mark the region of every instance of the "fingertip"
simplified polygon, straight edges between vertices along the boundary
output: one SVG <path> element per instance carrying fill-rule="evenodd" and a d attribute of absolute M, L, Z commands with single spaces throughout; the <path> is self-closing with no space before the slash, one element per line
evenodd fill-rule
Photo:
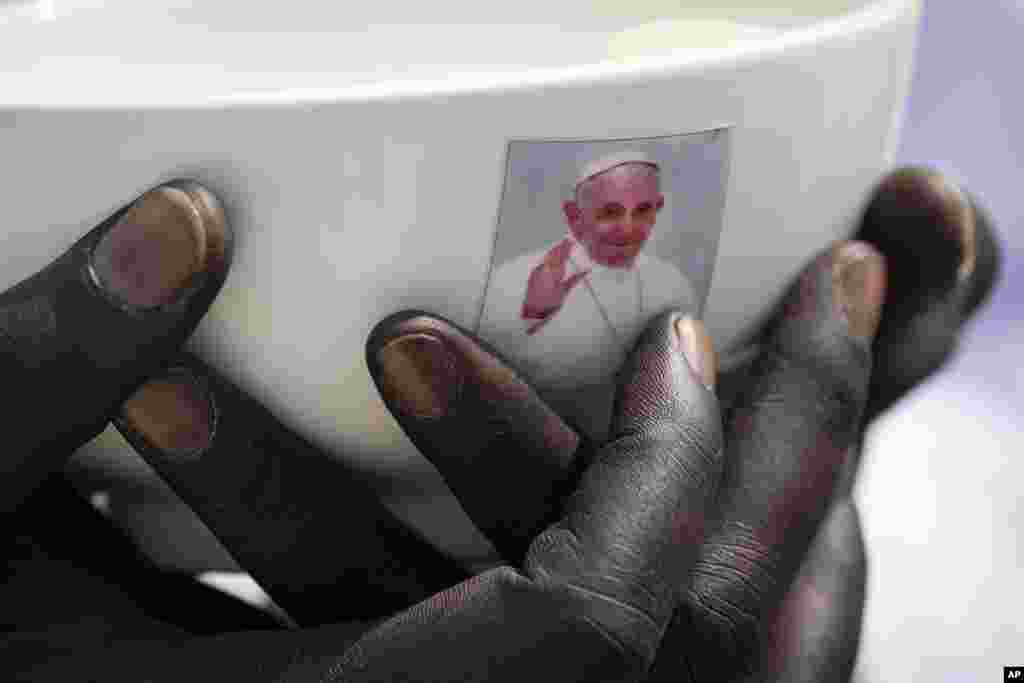
<path fill-rule="evenodd" d="M 889 201 L 918 217 L 916 225 L 925 225 L 931 220 L 932 232 L 936 231 L 942 211 L 933 207 L 945 201 L 947 216 L 963 216 L 962 231 L 951 230 L 937 239 L 918 238 L 915 246 L 900 241 L 913 241 L 911 237 L 901 235 L 901 231 L 916 224 L 912 221 L 905 225 L 876 221 L 874 234 L 861 234 L 866 238 L 871 238 L 888 260 L 887 292 L 882 321 L 873 346 L 874 351 L 871 398 L 867 411 L 868 418 L 873 419 L 942 366 L 955 351 L 962 326 L 989 299 L 1001 276 L 1002 262 L 1001 248 L 989 214 L 972 194 L 955 187 L 935 171 L 924 170 L 903 183 L 931 188 L 932 220 L 927 217 L 928 198 L 922 199 L 916 207 L 905 195 L 901 204 L 894 192 Z M 958 242 L 960 246 L 957 255 L 947 255 L 944 279 L 928 279 L 923 261 L 941 255 Z M 920 178 L 926 173 L 927 183 Z"/>
<path fill-rule="evenodd" d="M 804 270 L 786 293 L 776 318 L 766 329 L 765 342 L 777 346 L 786 354 L 796 357 L 819 358 L 824 354 L 835 359 L 852 354 L 866 357 L 881 324 L 888 286 L 889 267 L 885 256 L 873 245 L 859 241 L 839 241 L 819 254 Z"/>
<path fill-rule="evenodd" d="M 377 365 L 376 355 L 379 349 L 398 334 L 401 326 L 419 318 L 423 318 L 425 322 L 440 321 L 428 313 L 418 309 L 405 309 L 388 315 L 375 324 L 367 335 L 366 348 L 367 360 L 373 370 Z"/>
<path fill-rule="evenodd" d="M 674 327 L 680 350 L 687 360 L 694 375 L 709 391 L 714 392 L 717 380 L 718 366 L 718 356 L 711 338 L 702 322 L 690 316 L 676 316 Z"/>
<path fill-rule="evenodd" d="M 907 166 L 895 170 L 884 178 L 876 188 L 863 215 L 856 238 L 871 244 L 884 254 L 891 266 L 890 281 L 891 296 L 886 308 L 898 313 L 901 309 L 920 307 L 922 302 L 944 297 L 954 290 L 962 277 L 971 270 L 975 251 L 975 220 L 967 196 L 951 178 L 935 169 L 922 166 Z"/>
<path fill-rule="evenodd" d="M 542 264 L 549 269 L 557 269 L 559 265 L 561 265 L 564 260 L 564 255 L 566 243 L 566 239 L 555 245 L 546 253 Z"/>
<path fill-rule="evenodd" d="M 366 347 L 366 357 L 368 368 L 386 405 L 396 412 L 396 416 L 421 420 L 439 419 L 445 417 L 455 400 L 461 381 L 458 364 L 439 331 L 445 323 L 421 311 L 410 309 L 387 316 L 374 327 L 368 336 Z"/>
<path fill-rule="evenodd" d="M 886 290 L 886 261 L 878 249 L 861 241 L 842 241 L 823 251 L 804 271 L 786 295 L 781 313 L 770 328 L 764 347 L 773 373 L 797 386 L 809 381 L 807 399 L 821 400 L 836 409 L 835 424 L 852 426 L 860 416 L 867 397 L 873 362 L 874 341 L 880 330 Z"/>
<path fill-rule="evenodd" d="M 116 425 L 131 440 L 138 442 L 166 457 L 182 462 L 198 458 L 212 445 L 216 423 L 216 410 L 212 395 L 198 376 L 185 366 L 175 366 L 143 383 L 123 404 Z"/>
<path fill-rule="evenodd" d="M 443 418 L 447 415 L 457 396 L 461 380 L 455 359 L 441 339 L 434 335 L 426 333 L 410 333 L 395 337 L 382 346 L 377 353 L 377 361 L 380 369 L 379 386 L 384 401 L 405 416 L 422 420 Z"/>
<path fill-rule="evenodd" d="M 717 377 L 717 357 L 711 340 L 701 322 L 678 311 L 669 310 L 655 317 L 640 336 L 621 373 L 613 410 L 612 435 L 632 431 L 638 424 L 666 423 L 682 429 L 697 425 L 701 431 L 720 432 L 719 411 L 713 388 Z"/>
<path fill-rule="evenodd" d="M 875 247 L 863 241 L 851 241 L 838 243 L 832 252 L 833 266 L 832 272 L 834 308 L 846 322 L 848 332 L 858 339 L 869 341 L 875 337 L 880 324 L 887 286 L 887 270 L 885 258 Z"/>
<path fill-rule="evenodd" d="M 384 403 L 421 454 L 434 465 L 473 522 L 509 562 L 520 559 L 533 536 L 551 520 L 562 500 L 551 492 L 562 489 L 581 441 L 578 435 L 540 397 L 525 380 L 490 347 L 453 323 L 419 311 L 404 311 L 385 318 L 371 332 L 367 345 L 368 363 Z"/>
<path fill-rule="evenodd" d="M 233 255 L 234 235 L 225 206 L 214 192 L 198 182 L 185 178 L 180 178 L 167 182 L 164 187 L 178 189 L 190 199 L 192 209 L 197 214 L 203 227 L 204 250 L 203 267 L 204 271 L 210 273 L 222 273 L 228 269 Z"/>
<path fill-rule="evenodd" d="M 1000 239 L 990 213 L 972 193 L 966 193 L 974 216 L 973 224 L 975 241 L 973 270 L 962 275 L 962 281 L 966 291 L 964 299 L 964 316 L 971 316 L 989 299 L 992 293 L 1003 277 L 1003 250 Z"/>
<path fill-rule="evenodd" d="M 131 310 L 147 310 L 168 306 L 188 298 L 211 280 L 222 281 L 229 265 L 232 237 L 223 207 L 212 192 L 192 181 L 180 179 L 159 186 L 145 193 L 134 202 L 106 229 L 102 230 L 95 245 L 88 252 L 88 272 L 97 288 L 120 308 Z"/>

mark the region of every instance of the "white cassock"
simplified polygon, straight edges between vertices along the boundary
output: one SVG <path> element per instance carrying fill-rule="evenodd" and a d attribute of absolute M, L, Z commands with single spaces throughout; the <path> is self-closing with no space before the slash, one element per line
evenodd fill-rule
<path fill-rule="evenodd" d="M 532 336 L 526 330 L 537 321 L 522 319 L 521 312 L 530 275 L 554 245 L 519 257 L 500 266 L 491 276 L 478 335 L 492 344 L 522 372 L 557 411 L 596 439 L 604 439 L 611 412 L 615 376 L 639 335 L 654 316 L 668 309 L 680 310 L 684 314 L 697 315 L 697 299 L 691 284 L 675 266 L 640 252 L 632 269 L 609 268 L 591 261 L 584 247 L 574 241 L 566 269 L 566 278 L 577 272 L 591 270 L 572 290 L 560 310 Z"/>

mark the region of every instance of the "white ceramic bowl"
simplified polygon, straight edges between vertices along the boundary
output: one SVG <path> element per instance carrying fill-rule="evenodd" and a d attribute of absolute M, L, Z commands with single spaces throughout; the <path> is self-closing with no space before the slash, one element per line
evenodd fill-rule
<path fill-rule="evenodd" d="M 364 341 L 379 319 L 402 308 L 425 308 L 473 330 L 478 322 L 509 182 L 513 141 L 638 141 L 724 129 L 720 209 L 707 227 L 698 306 L 719 350 L 730 351 L 741 341 L 811 254 L 851 231 L 870 189 L 891 161 L 909 80 L 920 8 L 915 0 L 727 0 L 723 3 L 661 0 L 484 3 L 464 1 L 327 3 L 306 0 L 249 4 L 224 0 L 0 0 L 0 186 L 5 188 L 0 257 L 0 287 L 7 287 L 40 268 L 116 207 L 163 180 L 187 176 L 205 184 L 223 199 L 237 237 L 233 269 L 223 290 L 191 346 L 268 404 L 282 419 L 340 457 L 377 468 L 411 468 L 438 481 L 383 408 L 364 364 Z M 551 236 L 564 229 L 559 206 L 551 206 Z M 679 178 L 666 194 L 670 205 L 688 185 Z M 117 450 L 125 445 L 110 437 L 94 447 Z"/>

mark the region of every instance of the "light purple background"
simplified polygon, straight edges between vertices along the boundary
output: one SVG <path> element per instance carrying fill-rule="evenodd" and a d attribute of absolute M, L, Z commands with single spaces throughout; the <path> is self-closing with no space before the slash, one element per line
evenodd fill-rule
<path fill-rule="evenodd" d="M 1024 559 L 1024 436 L 1024 368 L 1019 357 L 1024 346 L 1024 234 L 1022 230 L 1024 135 L 1024 80 L 1024 4 L 1019 0 L 928 0 L 925 9 L 916 70 L 898 162 L 933 165 L 956 179 L 988 208 L 1004 239 L 1005 273 L 991 303 L 964 332 L 958 357 L 940 374 L 884 418 L 873 431 L 857 492 L 870 554 L 868 600 L 857 683 L 1002 681 L 1002 666 L 1024 664 L 1024 617 L 1020 612 Z"/>

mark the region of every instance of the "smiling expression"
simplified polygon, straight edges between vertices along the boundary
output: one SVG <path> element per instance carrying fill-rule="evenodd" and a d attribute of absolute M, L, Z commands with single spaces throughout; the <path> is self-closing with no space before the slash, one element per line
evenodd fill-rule
<path fill-rule="evenodd" d="M 660 192 L 657 168 L 649 164 L 631 163 L 617 166 L 588 179 L 577 188 L 576 200 L 565 201 L 563 208 L 570 230 L 577 241 L 584 246 L 593 261 L 612 268 L 631 268 L 643 246 L 652 234 L 657 215 L 664 205 L 664 197 Z"/>

